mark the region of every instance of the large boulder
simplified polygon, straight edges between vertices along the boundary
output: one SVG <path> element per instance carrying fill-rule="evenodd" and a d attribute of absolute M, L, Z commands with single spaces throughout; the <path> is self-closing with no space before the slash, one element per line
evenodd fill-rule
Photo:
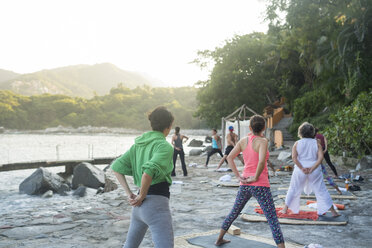
<path fill-rule="evenodd" d="M 372 168 L 372 155 L 366 155 L 368 156 L 364 156 L 360 161 L 360 168 L 361 170 L 370 169 Z"/>
<path fill-rule="evenodd" d="M 192 149 L 191 151 L 190 149 L 189 156 L 197 156 L 201 154 L 202 152 L 202 150 L 200 149 Z"/>
<path fill-rule="evenodd" d="M 194 139 L 193 140 L 192 139 L 188 145 L 190 147 L 201 147 L 203 145 L 203 141 Z"/>
<path fill-rule="evenodd" d="M 72 188 L 75 189 L 82 185 L 92 188 L 97 189 L 100 187 L 104 187 L 105 181 L 105 176 L 103 171 L 93 165 L 89 163 L 84 162 L 79 164 L 74 168 L 74 169 L 72 181 Z"/>
<path fill-rule="evenodd" d="M 59 189 L 64 182 L 63 178 L 49 171 L 44 168 L 39 168 L 22 182 L 19 186 L 19 189 L 20 193 L 25 193 L 31 195 L 39 195 L 43 194 L 49 190 L 51 190 L 54 192 L 58 192 Z"/>

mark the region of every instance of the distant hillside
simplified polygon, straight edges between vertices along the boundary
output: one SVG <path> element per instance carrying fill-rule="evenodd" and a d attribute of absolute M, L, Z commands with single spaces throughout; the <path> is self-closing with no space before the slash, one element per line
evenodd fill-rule
<path fill-rule="evenodd" d="M 0 72 L 0 89 L 7 89 L 23 95 L 33 95 L 46 93 L 57 94 L 61 94 L 73 96 L 92 97 L 95 91 L 99 95 L 107 94 L 111 88 L 116 86 L 120 83 L 127 87 L 132 88 L 142 85 L 152 85 L 150 80 L 138 73 L 123 70 L 112 64 L 106 63 L 101 64 L 91 65 L 77 65 L 39 71 L 34 73 L 26 74 L 17 74 L 13 77 L 9 77 L 5 80 L 1 80 L 1 75 L 2 69 Z"/>
<path fill-rule="evenodd" d="M 6 81 L 11 80 L 19 76 L 20 74 L 10 71 L 6 70 L 0 69 L 0 83 Z"/>

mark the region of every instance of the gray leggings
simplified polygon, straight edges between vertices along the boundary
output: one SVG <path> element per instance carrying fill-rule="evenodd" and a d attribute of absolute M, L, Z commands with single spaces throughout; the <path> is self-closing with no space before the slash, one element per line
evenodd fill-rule
<path fill-rule="evenodd" d="M 123 248 L 137 248 L 141 243 L 148 228 L 150 228 L 151 233 L 153 242 L 156 248 L 174 248 L 174 240 L 172 224 L 172 219 L 169 206 L 169 200 L 167 197 L 158 195 L 148 195 L 140 207 L 133 207 L 132 210 L 131 221 L 129 229 L 125 243 Z"/>

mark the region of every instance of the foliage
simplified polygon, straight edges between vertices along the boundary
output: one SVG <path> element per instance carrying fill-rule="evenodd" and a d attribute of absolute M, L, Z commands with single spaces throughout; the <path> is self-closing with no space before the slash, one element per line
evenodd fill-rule
<path fill-rule="evenodd" d="M 203 67 L 213 62 L 214 66 L 208 81 L 198 83 L 200 90 L 197 96 L 199 103 L 196 115 L 206 120 L 211 125 L 218 126 L 221 117 L 226 115 L 244 103 L 256 110 L 256 112 L 261 112 L 264 106 L 281 97 L 285 97 L 287 101 L 286 106 L 295 116 L 290 131 L 295 134 L 300 123 L 307 121 L 322 129 L 329 128 L 329 137 L 335 145 L 334 152 L 346 150 L 355 155 L 370 153 L 370 143 L 371 123 L 370 114 L 362 111 L 364 104 L 371 100 L 371 95 L 359 93 L 372 91 L 372 0 L 346 0 L 342 1 L 328 0 L 267 0 L 266 20 L 270 23 L 267 34 L 255 33 L 235 37 L 213 51 L 201 51 L 195 62 Z M 334 131 L 337 126 L 339 128 L 338 137 Z M 361 112 L 367 115 L 362 117 Z"/>
<path fill-rule="evenodd" d="M 119 84 L 117 88 L 112 88 L 109 94 L 104 96 L 96 96 L 90 99 L 60 95 L 45 94 L 27 97 L 16 94 L 10 91 L 0 91 L 0 125 L 6 128 L 27 129 L 41 129 L 59 125 L 76 127 L 89 125 L 95 126 L 119 127 L 141 129 L 148 129 L 149 125 L 147 120 L 146 113 L 157 106 L 162 105 L 166 106 L 175 116 L 175 125 L 179 125 L 183 128 L 200 128 L 202 124 L 198 119 L 193 117 L 193 113 L 196 107 L 196 97 L 197 89 L 193 87 L 169 88 L 152 88 L 148 86 L 138 87 L 134 89 L 127 88 Z"/>
<path fill-rule="evenodd" d="M 244 103 L 259 113 L 267 103 L 267 99 L 276 97 L 275 84 L 270 77 L 270 72 L 274 70 L 274 66 L 271 61 L 268 55 L 270 48 L 270 44 L 268 44 L 266 35 L 262 33 L 252 33 L 252 34 L 241 36 L 236 36 L 232 39 L 226 42 L 224 46 L 213 51 L 203 51 L 199 52 L 199 57 L 196 61 L 201 65 L 203 60 L 212 60 L 215 64 L 209 80 L 197 83 L 200 88 L 197 97 L 199 104 L 196 115 L 206 120 L 208 124 L 215 127 L 220 125 L 221 118 L 229 114 Z"/>
<path fill-rule="evenodd" d="M 334 125 L 329 126 L 325 133 L 326 136 L 330 145 L 329 148 L 333 154 L 341 155 L 343 151 L 346 151 L 348 156 L 356 156 L 361 157 L 367 154 L 372 154 L 372 112 L 371 108 L 372 104 L 372 92 L 367 93 L 363 91 L 350 106 L 346 106 L 335 114 L 330 117 Z"/>
<path fill-rule="evenodd" d="M 367 91 L 371 88 L 372 76 L 371 68 L 372 64 L 372 2 L 368 0 L 354 0 L 336 1 L 332 0 L 320 1 L 311 0 L 307 1 L 299 0 L 268 0 L 267 18 L 270 22 L 268 35 L 273 36 L 276 47 L 275 51 L 280 66 L 278 68 L 281 92 L 285 96 L 292 102 L 307 91 L 316 89 L 324 91 L 327 96 L 325 104 L 340 107 L 351 102 L 361 91 Z M 288 81 L 287 75 L 297 74 L 298 82 Z M 286 15 L 284 21 L 280 17 L 280 11 Z M 291 93 L 297 90 L 298 95 L 288 94 L 288 89 Z M 288 57 L 287 54 L 293 54 L 293 57 Z M 291 106 L 293 111 L 293 103 Z"/>
<path fill-rule="evenodd" d="M 331 123 L 329 117 L 330 110 L 334 109 L 327 107 L 325 103 L 326 101 L 326 95 L 323 91 L 315 90 L 311 91 L 305 93 L 302 97 L 295 99 L 294 104 L 293 116 L 294 116 L 293 122 L 290 128 L 290 132 L 292 133 L 293 137 L 297 136 L 298 127 L 304 122 L 306 121 L 313 124 L 315 126 L 320 129 L 324 128 Z"/>

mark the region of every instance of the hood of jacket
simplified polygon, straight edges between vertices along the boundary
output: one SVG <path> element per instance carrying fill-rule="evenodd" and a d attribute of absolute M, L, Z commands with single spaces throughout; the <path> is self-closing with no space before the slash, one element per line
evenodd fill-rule
<path fill-rule="evenodd" d="M 156 140 L 164 140 L 165 138 L 164 134 L 162 132 L 156 131 L 149 131 L 151 132 L 147 132 L 140 136 L 135 139 L 135 144 L 138 146 L 145 146 L 151 143 Z"/>

